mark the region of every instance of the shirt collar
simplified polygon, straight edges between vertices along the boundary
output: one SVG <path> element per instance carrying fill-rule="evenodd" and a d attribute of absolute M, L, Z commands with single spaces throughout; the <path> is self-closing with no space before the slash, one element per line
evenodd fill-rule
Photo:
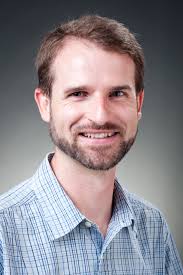
<path fill-rule="evenodd" d="M 35 175 L 33 181 L 33 189 L 39 202 L 40 203 L 44 213 L 44 217 L 47 222 L 48 223 L 52 233 L 50 237 L 53 240 L 61 237 L 65 235 L 71 231 L 81 222 L 86 218 L 82 215 L 80 211 L 75 207 L 73 203 L 59 183 L 54 174 L 50 165 L 49 160 L 52 158 L 53 154 L 49 154 L 43 161 L 40 166 Z"/>
<path fill-rule="evenodd" d="M 51 231 L 51 235 L 50 238 L 53 240 L 62 237 L 70 232 L 79 224 L 86 218 L 75 206 L 62 187 L 59 183 L 54 174 L 50 165 L 50 161 L 53 156 L 53 152 L 52 154 L 48 154 L 41 164 L 35 175 L 33 177 L 33 189 L 40 204 L 43 210 L 44 217 L 48 224 Z M 114 187 L 113 204 L 113 212 L 111 220 L 112 224 L 113 222 L 114 227 L 118 226 L 120 230 L 120 228 L 132 225 L 134 225 L 134 213 L 129 201 L 128 197 L 128 193 L 124 190 L 116 179 Z"/>
<path fill-rule="evenodd" d="M 115 180 L 114 190 L 113 199 L 114 203 L 113 208 L 113 212 L 112 219 L 113 219 L 118 222 L 121 227 L 126 227 L 132 225 L 134 228 L 135 226 L 135 215 L 132 206 L 130 202 L 128 193 L 120 184 L 116 178 Z"/>

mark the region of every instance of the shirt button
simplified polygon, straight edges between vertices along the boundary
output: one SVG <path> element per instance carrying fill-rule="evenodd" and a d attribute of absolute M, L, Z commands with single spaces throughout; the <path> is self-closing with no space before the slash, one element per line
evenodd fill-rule
<path fill-rule="evenodd" d="M 88 229 L 89 228 L 93 225 L 88 221 L 85 221 L 85 225 Z"/>

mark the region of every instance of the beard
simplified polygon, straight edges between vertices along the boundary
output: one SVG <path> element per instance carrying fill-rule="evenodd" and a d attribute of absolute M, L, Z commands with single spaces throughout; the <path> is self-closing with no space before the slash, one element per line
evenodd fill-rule
<path fill-rule="evenodd" d="M 88 125 L 78 126 L 73 132 L 73 143 L 69 142 L 65 137 L 58 134 L 52 115 L 51 114 L 49 126 L 49 130 L 50 136 L 55 146 L 60 150 L 73 159 L 78 162 L 82 165 L 89 169 L 95 170 L 99 170 L 103 171 L 108 170 L 116 166 L 124 157 L 130 149 L 136 139 L 137 131 L 135 135 L 127 140 L 124 140 L 125 131 L 124 129 L 120 130 L 121 141 L 117 147 L 108 146 L 94 147 L 89 148 L 85 148 L 80 144 L 78 144 L 77 140 L 80 132 L 85 129 L 100 130 L 112 130 L 120 128 L 115 125 L 110 123 L 105 123 L 107 124 L 101 126 L 94 123 Z"/>

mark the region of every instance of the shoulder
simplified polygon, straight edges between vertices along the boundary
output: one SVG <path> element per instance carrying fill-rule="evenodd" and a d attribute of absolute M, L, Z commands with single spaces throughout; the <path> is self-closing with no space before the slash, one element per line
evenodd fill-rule
<path fill-rule="evenodd" d="M 160 213 L 160 210 L 154 205 L 148 201 L 141 197 L 135 194 L 130 192 L 125 189 L 124 191 L 129 201 L 131 206 L 137 215 L 141 212 L 146 211 L 151 211 L 158 214 Z"/>
<path fill-rule="evenodd" d="M 32 189 L 32 178 L 26 180 L 25 181 L 20 183 L 5 193 L 0 196 L 0 215 L 1 215 L 11 209 L 12 210 L 22 205 L 24 205 L 31 202 L 35 197 L 34 191 Z"/>
<path fill-rule="evenodd" d="M 31 233 L 35 231 L 32 225 L 32 221 L 36 216 L 39 224 L 41 217 L 41 213 L 40 205 L 34 190 L 32 186 L 34 182 L 32 178 L 19 184 L 7 192 L 0 196 L 0 242 L 3 240 L 9 242 L 25 231 Z"/>
<path fill-rule="evenodd" d="M 143 243 L 145 240 L 150 245 L 155 243 L 161 245 L 161 247 L 165 247 L 166 244 L 171 236 L 171 232 L 164 215 L 158 208 L 151 203 L 136 195 L 125 191 L 131 208 L 134 216 L 134 222 L 137 234 L 139 239 Z"/>
<path fill-rule="evenodd" d="M 157 227 L 161 228 L 161 227 L 166 229 L 167 228 L 167 224 L 163 213 L 155 206 L 153 204 L 138 196 L 125 190 L 125 192 L 131 207 L 134 214 L 134 217 L 136 221 L 139 226 L 148 227 Z"/>

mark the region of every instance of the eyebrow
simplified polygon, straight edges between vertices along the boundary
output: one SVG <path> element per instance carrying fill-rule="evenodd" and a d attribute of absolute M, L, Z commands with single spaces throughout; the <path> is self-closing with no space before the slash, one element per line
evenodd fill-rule
<path fill-rule="evenodd" d="M 127 90 L 131 91 L 132 89 L 132 87 L 128 85 L 122 85 L 120 86 L 114 86 L 110 87 L 110 90 Z"/>
<path fill-rule="evenodd" d="M 87 90 L 90 88 L 88 86 L 84 85 L 82 86 L 77 86 L 69 87 L 64 90 L 64 94 L 67 95 L 67 94 L 81 90 L 82 91 Z"/>

